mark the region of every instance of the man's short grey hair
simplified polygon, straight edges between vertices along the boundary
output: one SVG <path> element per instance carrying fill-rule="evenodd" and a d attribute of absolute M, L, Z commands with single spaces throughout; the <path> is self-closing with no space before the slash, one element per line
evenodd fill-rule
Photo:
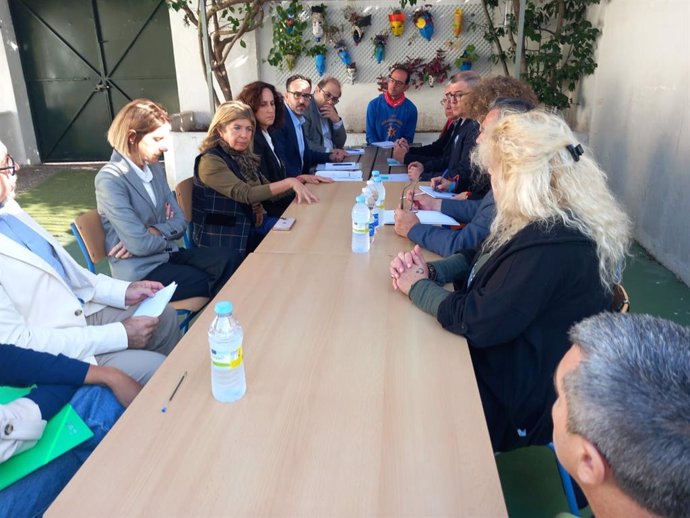
<path fill-rule="evenodd" d="M 454 84 L 460 82 L 465 82 L 469 88 L 473 88 L 478 85 L 481 80 L 481 76 L 477 72 L 471 71 L 462 71 L 452 75 L 448 81 L 448 85 Z"/>
<path fill-rule="evenodd" d="M 672 518 L 687 518 L 690 514 L 690 328 L 647 315 L 626 315 L 603 313 L 576 324 L 569 333 L 572 343 L 579 345 L 582 351 L 582 360 L 578 367 L 564 377 L 563 384 L 568 407 L 568 430 L 593 442 L 607 460 L 620 489 L 641 506 L 657 515 Z"/>

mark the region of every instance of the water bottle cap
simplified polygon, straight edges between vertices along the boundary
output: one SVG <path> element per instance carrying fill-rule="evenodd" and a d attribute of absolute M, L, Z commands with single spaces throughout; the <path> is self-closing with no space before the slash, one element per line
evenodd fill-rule
<path fill-rule="evenodd" d="M 364 203 L 365 201 L 365 196 L 361 195 L 358 195 L 356 198 L 356 202 L 359 203 Z"/>
<path fill-rule="evenodd" d="M 372 170 L 372 173 L 371 173 L 373 177 L 381 176 L 380 175 L 380 171 L 378 170 Z"/>
<path fill-rule="evenodd" d="M 215 304 L 214 310 L 216 314 L 225 316 L 233 314 L 233 304 L 228 301 L 222 301 Z"/>
<path fill-rule="evenodd" d="M 377 175 L 377 176 L 374 177 L 374 182 L 377 183 L 382 183 L 383 181 L 381 177 Z"/>

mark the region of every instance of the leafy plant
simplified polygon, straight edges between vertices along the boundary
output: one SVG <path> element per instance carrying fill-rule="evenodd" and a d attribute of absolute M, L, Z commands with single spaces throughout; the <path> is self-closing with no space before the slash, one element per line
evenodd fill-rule
<path fill-rule="evenodd" d="M 273 31 L 273 46 L 269 51 L 266 61 L 273 66 L 280 67 L 287 65 L 288 69 L 292 69 L 296 60 L 307 48 L 307 44 L 302 37 L 303 33 L 307 26 L 307 21 L 300 17 L 302 6 L 299 0 L 291 0 L 286 9 L 280 5 L 276 5 L 275 10 L 271 16 Z"/>
<path fill-rule="evenodd" d="M 445 82 L 451 69 L 450 65 L 446 61 L 446 51 L 440 48 L 436 50 L 436 55 L 430 61 L 423 65 L 422 69 L 424 80 L 428 82 L 430 77 L 434 79 L 430 84 L 431 87 L 433 82 L 437 82 L 441 83 Z"/>
<path fill-rule="evenodd" d="M 594 45 L 601 31 L 585 18 L 588 6 L 599 4 L 601 0 L 527 0 L 525 14 L 523 56 L 520 65 L 521 75 L 533 88 L 543 103 L 561 109 L 567 108 L 572 103 L 568 94 L 574 91 L 582 78 L 593 73 L 597 66 L 594 60 Z M 484 38 L 494 44 L 493 61 L 502 65 L 505 74 L 509 76 L 508 63 L 515 63 L 517 43 L 519 0 L 511 0 L 513 9 L 506 16 L 506 25 L 495 27 L 491 22 L 494 12 L 499 6 L 499 0 L 481 0 L 487 21 Z M 504 50 L 502 43 L 506 37 L 508 45 Z"/>
<path fill-rule="evenodd" d="M 319 43 L 313 45 L 305 50 L 306 54 L 311 57 L 314 57 L 318 55 L 327 55 L 328 48 L 325 44 Z"/>
<path fill-rule="evenodd" d="M 479 59 L 479 55 L 477 54 L 475 45 L 469 44 L 461 54 L 454 62 L 454 65 L 459 68 L 466 63 L 473 63 Z"/>
<path fill-rule="evenodd" d="M 206 65 L 202 51 L 204 39 L 208 40 L 210 52 L 210 67 L 225 100 L 232 100 L 232 92 L 226 67 L 225 62 L 233 46 L 238 42 L 242 48 L 247 47 L 242 37 L 262 25 L 265 5 L 271 3 L 271 0 L 209 0 L 205 1 L 197 0 L 165 0 L 171 10 L 184 12 L 184 20 L 186 24 L 196 27 L 197 31 L 198 47 L 202 67 L 206 72 Z M 201 8 L 205 8 L 208 25 L 208 32 L 204 34 L 200 20 Z M 220 103 L 214 88 L 215 103 Z"/>

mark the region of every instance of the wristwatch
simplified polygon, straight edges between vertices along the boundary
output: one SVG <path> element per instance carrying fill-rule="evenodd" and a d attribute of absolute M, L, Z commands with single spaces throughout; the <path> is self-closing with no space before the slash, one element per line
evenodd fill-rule
<path fill-rule="evenodd" d="M 437 271 L 435 267 L 432 263 L 427 263 L 428 273 L 428 278 L 433 281 L 436 281 L 437 277 Z"/>

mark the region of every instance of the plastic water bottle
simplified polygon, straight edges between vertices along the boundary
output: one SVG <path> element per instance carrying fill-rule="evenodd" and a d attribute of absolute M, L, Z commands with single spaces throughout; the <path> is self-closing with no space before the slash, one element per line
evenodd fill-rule
<path fill-rule="evenodd" d="M 215 399 L 221 402 L 231 402 L 241 399 L 246 391 L 246 380 L 242 349 L 243 337 L 243 330 L 240 324 L 233 316 L 233 306 L 230 301 L 220 301 L 214 307 L 216 315 L 208 331 L 211 360 L 211 374 L 212 392 Z"/>
<path fill-rule="evenodd" d="M 352 251 L 355 253 L 368 253 L 370 248 L 369 229 L 370 212 L 365 202 L 365 198 L 362 194 L 356 197 L 356 202 L 352 210 Z"/>
<path fill-rule="evenodd" d="M 374 224 L 375 230 L 378 230 L 379 225 L 381 224 L 382 218 L 379 213 L 378 206 L 378 191 L 376 187 L 373 179 L 367 180 L 367 188 L 371 194 L 373 201 L 373 206 Z"/>
<path fill-rule="evenodd" d="M 368 233 L 370 242 L 373 242 L 376 228 L 374 215 L 375 209 L 375 201 L 371 191 L 367 185 L 362 190 L 362 195 L 365 199 L 365 203 L 369 210 L 369 216 Z"/>
<path fill-rule="evenodd" d="M 384 223 L 385 211 L 385 204 L 386 192 L 384 184 L 382 179 L 379 174 L 374 177 L 374 184 L 377 190 L 378 195 L 376 200 L 377 210 L 379 214 L 379 228 L 383 228 Z"/>

